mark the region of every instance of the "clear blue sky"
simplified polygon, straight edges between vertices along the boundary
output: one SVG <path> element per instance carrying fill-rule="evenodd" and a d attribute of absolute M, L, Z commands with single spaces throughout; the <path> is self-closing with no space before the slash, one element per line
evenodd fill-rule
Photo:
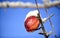
<path fill-rule="evenodd" d="M 36 31 L 31 33 L 27 32 L 24 26 L 24 20 L 27 13 L 32 10 L 36 10 L 32 8 L 0 8 L 0 37 L 3 38 L 44 38 L 44 36 L 38 34 L 40 30 Z M 58 37 L 59 38 L 60 38 L 60 9 L 59 9 L 55 7 L 51 7 L 53 8 L 49 8 L 49 13 L 48 11 L 49 15 L 52 13 L 56 14 L 51 18 L 51 19 L 54 26 L 54 28 Z M 47 32 L 51 31 L 51 27 L 48 21 L 44 23 L 44 28 L 45 26 L 46 31 L 49 31 Z M 11 1 L 16 1 L 29 2 L 35 3 L 35 0 L 8 0 Z M 44 18 L 45 17 L 46 17 L 45 9 L 40 9 L 41 16 Z M 49 38 L 54 38 L 54 37 L 53 33 Z M 42 3 L 41 0 L 38 0 L 38 3 Z M 0 2 L 5 1 L 7 0 L 1 0 Z"/>

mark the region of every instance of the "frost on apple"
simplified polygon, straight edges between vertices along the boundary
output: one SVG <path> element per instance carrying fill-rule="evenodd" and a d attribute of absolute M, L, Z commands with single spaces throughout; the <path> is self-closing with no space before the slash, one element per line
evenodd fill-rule
<path fill-rule="evenodd" d="M 38 17 L 37 19 L 38 14 L 37 16 L 38 12 L 37 10 L 33 10 L 35 11 L 30 11 L 27 15 L 25 19 L 25 24 L 24 22 L 25 26 L 25 27 L 28 32 L 32 32 L 36 30 L 34 29 L 38 29 L 40 23 Z"/>

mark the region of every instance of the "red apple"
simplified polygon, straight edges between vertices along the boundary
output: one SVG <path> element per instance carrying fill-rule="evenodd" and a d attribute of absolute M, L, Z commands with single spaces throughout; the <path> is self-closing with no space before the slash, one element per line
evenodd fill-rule
<path fill-rule="evenodd" d="M 25 21 L 25 27 L 28 32 L 32 32 L 36 30 L 37 29 L 38 29 L 40 23 L 38 18 L 35 16 L 29 16 Z"/>

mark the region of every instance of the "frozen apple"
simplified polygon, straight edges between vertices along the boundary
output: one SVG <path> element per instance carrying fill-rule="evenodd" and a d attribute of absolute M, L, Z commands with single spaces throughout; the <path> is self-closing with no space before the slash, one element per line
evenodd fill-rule
<path fill-rule="evenodd" d="M 39 19 L 35 16 L 32 16 L 28 17 L 25 21 L 25 27 L 28 32 L 31 32 L 36 30 L 37 28 L 38 30 L 39 23 Z"/>

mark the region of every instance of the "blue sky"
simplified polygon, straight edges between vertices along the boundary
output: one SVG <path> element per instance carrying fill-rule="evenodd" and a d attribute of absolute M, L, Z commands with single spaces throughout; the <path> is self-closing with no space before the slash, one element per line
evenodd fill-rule
<path fill-rule="evenodd" d="M 24 20 L 27 13 L 32 10 L 36 10 L 37 9 L 29 8 L 0 8 L 0 37 L 3 38 L 45 38 L 43 37 L 45 36 L 41 35 L 38 34 L 40 30 L 36 31 L 31 33 L 27 32 L 24 26 Z M 60 9 L 59 9 L 55 7 L 53 7 L 49 8 L 49 12 L 48 10 L 49 15 L 53 13 L 54 13 L 54 15 L 51 19 L 54 26 L 54 28 L 58 37 L 59 38 L 60 36 L 60 12 L 59 14 L 60 10 Z M 51 27 L 48 21 L 47 20 L 44 24 L 44 26 L 47 32 L 48 30 L 48 32 L 51 31 Z M 42 18 L 47 17 L 45 11 L 45 9 L 40 9 L 40 11 Z M 11 1 L 17 1 L 30 2 L 35 3 L 35 0 L 8 0 Z M 54 38 L 54 34 L 53 34 L 48 38 Z M 42 3 L 41 0 L 38 0 L 38 3 Z M 7 0 L 1 0 L 0 2 L 5 1 Z"/>

